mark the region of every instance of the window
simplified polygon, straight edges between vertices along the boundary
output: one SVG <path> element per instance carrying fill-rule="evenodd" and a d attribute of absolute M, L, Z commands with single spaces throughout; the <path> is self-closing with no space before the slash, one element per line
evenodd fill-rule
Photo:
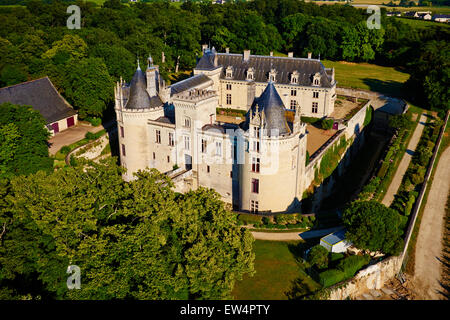
<path fill-rule="evenodd" d="M 259 180 L 257 179 L 252 179 L 252 193 L 259 193 Z"/>
<path fill-rule="evenodd" d="M 259 141 L 253 141 L 253 151 L 259 152 L 260 150 L 260 148 Z"/>
<path fill-rule="evenodd" d="M 221 156 L 222 152 L 222 146 L 221 142 L 216 142 L 216 154 L 217 156 Z"/>
<path fill-rule="evenodd" d="M 121 125 L 120 127 L 120 133 L 122 138 L 124 138 L 124 129 Z"/>
<path fill-rule="evenodd" d="M 174 142 L 173 133 L 169 133 L 169 146 L 174 146 Z"/>
<path fill-rule="evenodd" d="M 290 109 L 295 110 L 296 110 L 297 101 L 295 100 L 291 100 L 290 103 Z"/>
<path fill-rule="evenodd" d="M 314 79 L 314 83 L 315 85 L 319 85 L 319 79 Z"/>
<path fill-rule="evenodd" d="M 185 118 L 184 122 L 184 126 L 189 128 L 190 126 L 191 128 L 191 122 L 189 118 Z"/>
<path fill-rule="evenodd" d="M 190 138 L 187 136 L 184 137 L 185 150 L 190 150 Z"/>
<path fill-rule="evenodd" d="M 318 104 L 317 102 L 313 102 L 312 105 L 312 113 L 318 113 Z"/>
<path fill-rule="evenodd" d="M 254 78 L 254 68 L 250 67 L 247 71 L 247 80 L 253 80 Z"/>
<path fill-rule="evenodd" d="M 153 153 L 153 159 L 155 160 L 156 159 L 156 155 L 154 151 Z"/>
<path fill-rule="evenodd" d="M 161 137 L 160 130 L 156 130 L 156 143 L 160 144 L 161 142 Z"/>
<path fill-rule="evenodd" d="M 170 156 L 167 156 L 167 162 L 170 163 Z"/>
<path fill-rule="evenodd" d="M 227 94 L 226 97 L 226 103 L 227 105 L 231 105 L 231 94 Z"/>
<path fill-rule="evenodd" d="M 233 76 L 233 70 L 231 66 L 228 66 L 226 70 L 226 78 L 232 78 Z"/>
<path fill-rule="evenodd" d="M 254 127 L 254 136 L 255 138 L 259 138 L 260 136 L 260 128 L 258 127 Z"/>
<path fill-rule="evenodd" d="M 295 89 L 291 89 L 291 96 L 296 96 L 297 90 Z"/>
<path fill-rule="evenodd" d="M 234 140 L 232 146 L 233 159 L 236 160 L 237 160 L 237 138 L 234 138 Z"/>
<path fill-rule="evenodd" d="M 210 167 L 211 166 L 207 165 L 207 173 L 210 173 Z"/>
<path fill-rule="evenodd" d="M 124 143 L 123 145 L 122 143 L 122 155 L 125 156 L 126 156 L 125 147 Z"/>
<path fill-rule="evenodd" d="M 250 209 L 251 213 L 258 213 L 259 202 L 255 200 L 251 200 L 251 202 Z"/>
<path fill-rule="evenodd" d="M 232 90 L 232 85 L 230 84 L 226 84 L 226 90 Z"/>
<path fill-rule="evenodd" d="M 313 92 L 313 98 L 318 98 L 319 96 L 319 92 Z"/>
<path fill-rule="evenodd" d="M 204 139 L 202 139 L 201 151 L 202 153 L 206 153 L 207 151 L 207 141 Z"/>
<path fill-rule="evenodd" d="M 254 172 L 259 173 L 260 171 L 260 158 L 253 157 L 252 160 L 252 172 Z"/>
<path fill-rule="evenodd" d="M 233 177 L 232 172 L 231 170 L 230 172 L 230 178 L 232 178 Z"/>

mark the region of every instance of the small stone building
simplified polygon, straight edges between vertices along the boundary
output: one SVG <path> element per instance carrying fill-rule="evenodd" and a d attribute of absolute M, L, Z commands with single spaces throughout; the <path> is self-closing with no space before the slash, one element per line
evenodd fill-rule
<path fill-rule="evenodd" d="M 0 88 L 0 104 L 7 102 L 19 105 L 27 105 L 32 106 L 35 110 L 39 111 L 46 121 L 47 128 L 51 133 L 53 135 L 68 128 L 77 124 L 77 113 L 72 107 L 58 92 L 48 77 L 34 80 L 7 87 Z"/>

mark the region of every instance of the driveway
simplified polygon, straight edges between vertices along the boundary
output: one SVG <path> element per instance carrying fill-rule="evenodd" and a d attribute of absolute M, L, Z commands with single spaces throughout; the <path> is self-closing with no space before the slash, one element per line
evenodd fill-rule
<path fill-rule="evenodd" d="M 55 155 L 63 146 L 72 144 L 84 138 L 87 132 L 97 133 L 105 128 L 111 126 L 116 122 L 108 122 L 105 126 L 101 125 L 96 127 L 93 126 L 88 123 L 83 122 L 79 122 L 76 126 L 71 127 L 57 134 L 49 140 L 50 146 L 49 151 L 50 155 Z"/>
<path fill-rule="evenodd" d="M 442 242 L 444 229 L 444 219 L 446 215 L 446 208 L 447 198 L 450 191 L 450 148 L 447 148 L 442 154 L 438 163 L 436 169 L 421 221 L 415 250 L 415 270 L 413 279 L 414 287 L 419 299 L 433 300 L 442 299 L 446 299 L 441 293 L 446 291 L 441 285 L 442 274 L 443 248 Z"/>

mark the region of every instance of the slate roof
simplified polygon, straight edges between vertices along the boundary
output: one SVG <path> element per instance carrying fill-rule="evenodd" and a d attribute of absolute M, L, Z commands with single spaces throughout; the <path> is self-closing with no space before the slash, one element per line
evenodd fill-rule
<path fill-rule="evenodd" d="M 0 104 L 7 102 L 20 105 L 30 105 L 36 110 L 40 112 L 48 124 L 67 118 L 76 114 L 76 112 L 66 100 L 61 96 L 53 85 L 48 77 L 46 77 L 39 79 L 30 81 L 7 87 L 0 88 Z"/>
<path fill-rule="evenodd" d="M 212 83 L 212 79 L 207 76 L 203 74 L 199 74 L 184 80 L 178 82 L 170 86 L 170 94 L 173 95 L 187 90 L 198 86 L 205 83 L 210 82 Z"/>
<path fill-rule="evenodd" d="M 128 100 L 125 108 L 130 109 L 139 109 L 156 108 L 164 105 L 159 96 L 150 97 L 147 91 L 147 86 L 146 77 L 143 71 L 138 67 L 130 83 L 130 90 Z"/>
<path fill-rule="evenodd" d="M 320 60 L 299 58 L 266 56 L 250 55 L 248 61 L 244 61 L 242 54 L 216 53 L 218 57 L 218 65 L 222 67 L 221 79 L 225 79 L 226 68 L 230 65 L 233 69 L 233 80 L 246 80 L 247 76 L 247 71 L 250 67 L 254 67 L 254 80 L 257 82 L 268 82 L 268 74 L 273 67 L 277 72 L 276 79 L 276 83 L 285 84 L 291 84 L 291 74 L 296 70 L 299 74 L 298 85 L 310 86 L 312 83 L 312 77 L 315 73 L 319 72 L 321 76 L 321 87 L 326 87 L 330 88 L 332 84 L 330 79 L 332 75 L 327 75 L 325 68 Z M 197 64 L 196 69 L 201 70 L 210 70 L 215 69 L 214 64 L 214 51 L 206 51 Z"/>
<path fill-rule="evenodd" d="M 281 135 L 286 134 L 292 132 L 287 122 L 285 114 L 286 113 L 286 109 L 273 83 L 274 82 L 269 82 L 266 88 L 259 98 L 255 98 L 251 108 L 247 114 L 247 121 L 249 121 L 250 113 L 255 114 L 257 106 L 259 114 L 264 113 L 265 121 L 264 130 L 265 128 L 270 135 L 271 130 L 278 130 L 278 134 Z"/>

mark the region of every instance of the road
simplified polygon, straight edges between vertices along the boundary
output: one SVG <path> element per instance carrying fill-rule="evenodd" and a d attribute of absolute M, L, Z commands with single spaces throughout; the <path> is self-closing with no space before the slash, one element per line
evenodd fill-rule
<path fill-rule="evenodd" d="M 446 298 L 440 293 L 445 291 L 440 284 L 442 274 L 442 260 L 443 247 L 442 243 L 444 228 L 444 219 L 446 215 L 446 208 L 447 198 L 450 191 L 450 148 L 447 148 L 442 154 L 437 166 L 424 210 L 420 225 L 415 251 L 415 270 L 413 280 L 415 290 L 420 299 L 434 300 Z"/>
<path fill-rule="evenodd" d="M 387 206 L 390 206 L 401 184 L 404 175 L 410 163 L 415 150 L 420 139 L 426 122 L 426 115 L 422 114 L 419 120 L 419 123 L 414 131 L 409 143 L 406 151 L 396 171 L 393 179 L 383 199 L 382 203 Z"/>

